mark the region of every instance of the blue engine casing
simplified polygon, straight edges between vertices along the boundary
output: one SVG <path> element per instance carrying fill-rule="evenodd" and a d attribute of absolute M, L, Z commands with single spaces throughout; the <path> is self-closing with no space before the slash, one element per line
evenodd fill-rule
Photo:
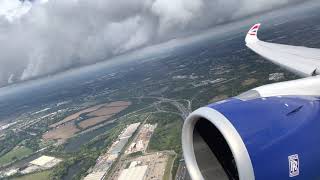
<path fill-rule="evenodd" d="M 290 96 L 285 96 L 281 97 L 275 97 L 261 98 L 244 101 L 239 99 L 233 98 L 206 106 L 219 112 L 229 121 L 239 134 L 248 153 L 250 158 L 254 174 L 254 179 L 259 180 L 269 180 L 302 179 L 307 180 L 320 179 L 320 167 L 318 164 L 320 161 L 320 102 L 318 98 L 312 97 Z M 192 165 L 188 165 L 191 161 L 185 156 L 189 156 L 187 152 L 184 152 L 186 161 L 189 171 L 194 169 Z M 184 150 L 188 148 L 187 141 L 183 141 Z M 183 132 L 183 136 L 187 133 Z M 198 117 L 198 115 L 192 117 Z"/>
<path fill-rule="evenodd" d="M 320 179 L 320 167 L 318 164 L 320 161 L 320 102 L 318 98 L 302 97 L 270 97 L 268 98 L 263 98 L 246 101 L 235 99 L 230 99 L 222 103 L 212 104 L 208 106 L 222 113 L 233 125 L 240 135 L 245 145 L 250 156 L 256 179 L 290 179 L 290 173 L 288 156 L 297 154 L 299 159 L 299 174 L 292 179 Z"/>

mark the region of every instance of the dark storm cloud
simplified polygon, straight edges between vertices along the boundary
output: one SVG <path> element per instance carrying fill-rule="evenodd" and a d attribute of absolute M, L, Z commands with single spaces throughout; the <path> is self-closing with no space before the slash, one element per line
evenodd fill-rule
<path fill-rule="evenodd" d="M 8 17 L 0 16 L 0 86 L 17 81 L 25 80 L 39 76 L 57 72 L 78 65 L 90 64 L 134 49 L 165 41 L 182 36 L 199 32 L 215 25 L 246 16 L 255 13 L 298 2 L 303 0 L 183 0 L 67 0 L 52 0 L 47 3 L 43 4 L 36 1 L 31 10 L 21 18 L 9 21 Z"/>

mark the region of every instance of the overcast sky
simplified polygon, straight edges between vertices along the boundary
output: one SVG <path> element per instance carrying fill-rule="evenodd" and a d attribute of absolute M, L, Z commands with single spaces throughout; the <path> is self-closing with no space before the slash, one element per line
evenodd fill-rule
<path fill-rule="evenodd" d="M 55 0 L 48 1 L 44 0 L 36 0 L 32 3 L 25 0 L 23 4 L 18 0 L 0 0 L 0 86 L 64 70 L 77 65 L 86 65 L 118 55 L 139 48 L 166 41 L 183 36 L 195 34 L 219 24 L 247 16 L 256 13 L 303 1 L 303 0 L 180 0 Z"/>

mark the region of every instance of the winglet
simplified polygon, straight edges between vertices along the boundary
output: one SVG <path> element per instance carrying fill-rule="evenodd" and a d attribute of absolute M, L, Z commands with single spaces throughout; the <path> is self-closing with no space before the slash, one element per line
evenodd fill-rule
<path fill-rule="evenodd" d="M 246 44 L 255 43 L 260 40 L 258 38 L 257 36 L 258 32 L 258 31 L 261 25 L 260 22 L 259 24 L 255 24 L 249 31 L 247 34 L 245 41 L 246 41 Z"/>

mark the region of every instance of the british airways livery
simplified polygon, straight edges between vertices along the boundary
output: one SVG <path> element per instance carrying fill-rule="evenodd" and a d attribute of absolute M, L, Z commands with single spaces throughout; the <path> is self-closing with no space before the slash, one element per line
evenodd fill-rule
<path fill-rule="evenodd" d="M 272 180 L 300 179 L 307 180 L 320 179 L 319 167 L 320 157 L 320 79 L 320 50 L 311 48 L 270 43 L 259 40 L 257 36 L 260 24 L 256 24 L 249 31 L 245 40 L 248 48 L 274 63 L 302 77 L 302 79 L 266 85 L 248 91 L 235 97 L 200 108 L 189 115 L 184 124 L 182 134 L 182 144 L 185 161 L 191 178 L 195 180 L 211 179 L 250 180 Z"/>

